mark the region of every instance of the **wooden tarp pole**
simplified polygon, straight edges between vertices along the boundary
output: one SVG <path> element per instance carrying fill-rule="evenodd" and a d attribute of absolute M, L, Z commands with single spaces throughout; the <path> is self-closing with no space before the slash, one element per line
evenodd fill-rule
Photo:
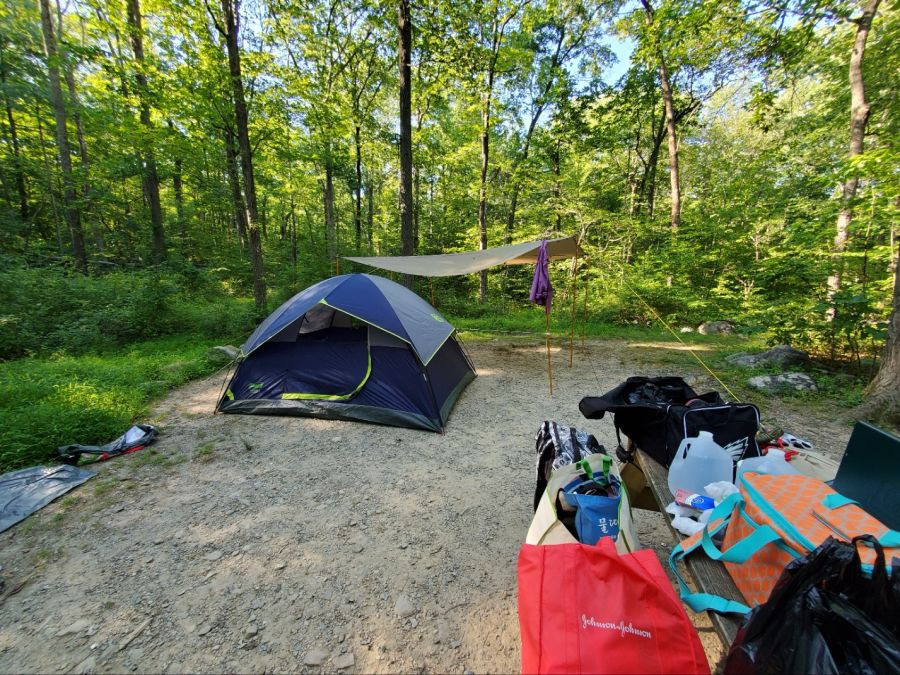
<path fill-rule="evenodd" d="M 585 348 L 586 321 L 587 311 L 587 298 L 589 293 L 590 283 L 586 278 L 585 284 L 582 317 L 581 346 L 583 353 Z"/>
<path fill-rule="evenodd" d="M 577 300 L 577 284 L 578 249 L 576 241 L 576 248 L 572 268 L 572 301 L 570 336 L 570 350 L 569 367 L 572 367 L 573 363 L 574 341 L 574 334 Z"/>
<path fill-rule="evenodd" d="M 434 298 L 433 279 L 432 277 L 429 277 L 429 282 L 431 299 L 431 303 L 433 307 L 436 307 Z"/>
<path fill-rule="evenodd" d="M 550 348 L 550 340 L 549 311 L 545 311 L 546 323 L 545 335 L 547 356 L 548 370 L 549 393 L 552 397 L 553 390 L 552 379 L 552 372 Z"/>

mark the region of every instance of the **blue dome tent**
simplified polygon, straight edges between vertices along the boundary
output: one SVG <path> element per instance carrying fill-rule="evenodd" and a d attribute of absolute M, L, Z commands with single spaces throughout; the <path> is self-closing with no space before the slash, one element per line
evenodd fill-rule
<path fill-rule="evenodd" d="M 365 274 L 349 274 L 326 279 L 293 296 L 262 322 L 241 348 L 241 361 L 216 409 L 224 413 L 291 415 L 364 421 L 441 432 L 458 397 L 475 376 L 474 368 L 456 338 L 455 329 L 430 304 L 408 289 L 386 278 Z"/>

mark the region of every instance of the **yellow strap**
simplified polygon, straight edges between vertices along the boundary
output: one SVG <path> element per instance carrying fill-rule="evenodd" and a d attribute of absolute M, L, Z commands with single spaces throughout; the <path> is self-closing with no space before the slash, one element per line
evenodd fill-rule
<path fill-rule="evenodd" d="M 654 316 L 675 338 L 679 342 L 687 348 L 687 350 L 700 364 L 726 391 L 736 402 L 741 402 L 739 398 L 712 370 L 681 338 L 661 317 L 652 306 L 647 303 L 643 298 L 623 277 L 622 282 L 650 311 Z"/>

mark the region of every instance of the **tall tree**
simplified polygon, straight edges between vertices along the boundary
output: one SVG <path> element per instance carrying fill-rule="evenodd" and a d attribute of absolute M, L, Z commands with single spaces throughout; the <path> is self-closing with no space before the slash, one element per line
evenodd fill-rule
<path fill-rule="evenodd" d="M 866 390 L 867 401 L 863 404 L 861 412 L 866 415 L 872 415 L 886 420 L 896 425 L 900 425 L 900 248 L 896 248 L 893 259 L 894 275 L 892 309 L 889 320 L 887 334 L 883 348 L 878 372 Z"/>
<path fill-rule="evenodd" d="M 529 0 L 516 1 L 512 6 L 507 6 L 500 0 L 493 0 L 488 7 L 487 21 L 481 24 L 481 44 L 487 47 L 483 73 L 484 81 L 481 96 L 481 155 L 478 214 L 479 246 L 480 250 L 487 250 L 487 195 L 488 171 L 490 156 L 490 139 L 495 82 L 498 74 L 498 62 L 507 29 L 512 21 Z M 487 294 L 487 270 L 482 270 L 480 274 L 479 299 L 484 304 Z"/>
<path fill-rule="evenodd" d="M 246 209 L 255 304 L 258 310 L 264 310 L 266 306 L 266 287 L 263 256 L 260 234 L 255 180 L 252 155 L 252 148 L 249 137 L 248 118 L 241 68 L 241 58 L 238 40 L 239 22 L 239 0 L 221 0 L 222 19 L 220 23 L 207 2 L 207 8 L 218 30 L 225 40 L 226 44 L 235 118 L 235 123 L 243 184 L 243 193 Z"/>
<path fill-rule="evenodd" d="M 142 187 L 149 206 L 151 225 L 154 262 L 159 263 L 166 259 L 166 246 L 159 186 L 159 180 L 152 139 L 153 126 L 151 121 L 150 104 L 143 41 L 142 17 L 139 0 L 127 0 L 127 16 L 131 43 L 136 65 L 135 77 L 139 101 L 140 121 L 145 130 L 138 159 L 141 166 Z"/>
<path fill-rule="evenodd" d="M 64 205 L 72 243 L 72 247 L 76 268 L 83 273 L 87 273 L 87 258 L 81 220 L 81 213 L 78 203 L 72 169 L 70 148 L 66 123 L 66 114 L 61 86 L 59 67 L 59 57 L 49 0 L 39 0 L 42 30 L 44 41 L 44 52 L 47 62 L 50 100 L 53 108 L 55 121 L 58 159 L 62 175 Z"/>
<path fill-rule="evenodd" d="M 865 86 L 863 76 L 863 63 L 867 40 L 881 0 L 868 0 L 860 17 L 854 21 L 857 26 L 849 64 L 850 106 L 850 131 L 849 154 L 850 159 L 862 154 L 865 132 L 870 114 L 870 106 L 866 99 Z M 828 281 L 829 296 L 833 296 L 841 287 L 842 269 L 842 255 L 846 249 L 850 224 L 853 217 L 853 204 L 859 184 L 859 176 L 854 169 L 842 187 L 842 200 L 836 226 L 836 231 L 833 244 L 834 270 Z"/>
<path fill-rule="evenodd" d="M 0 86 L 3 90 L 4 105 L 13 153 L 14 176 L 19 203 L 19 215 L 23 223 L 28 220 L 30 212 L 29 207 L 29 201 L 22 156 L 12 101 L 7 89 L 8 84 L 7 71 L 7 65 L 5 57 L 5 45 L 0 36 Z"/>
<path fill-rule="evenodd" d="M 398 13 L 399 46 L 398 50 L 399 82 L 400 138 L 400 185 L 399 194 L 401 229 L 401 243 L 403 256 L 415 254 L 413 225 L 412 144 L 411 62 L 412 42 L 412 26 L 409 0 L 399 0 Z M 408 287 L 412 287 L 412 277 L 404 274 L 404 284 Z"/>
<path fill-rule="evenodd" d="M 651 32 L 658 61 L 658 69 L 660 80 L 660 86 L 664 103 L 666 125 L 668 141 L 668 156 L 670 172 L 670 199 L 671 203 L 670 224 L 673 231 L 679 228 L 681 221 L 681 199 L 678 148 L 676 129 L 675 109 L 672 89 L 665 57 L 657 35 L 654 31 L 654 9 L 648 0 L 641 0 Z"/>

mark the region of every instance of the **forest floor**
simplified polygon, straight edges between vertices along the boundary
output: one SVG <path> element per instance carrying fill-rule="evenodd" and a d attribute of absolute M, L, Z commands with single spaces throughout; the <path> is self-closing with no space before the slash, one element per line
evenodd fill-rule
<path fill-rule="evenodd" d="M 544 345 L 533 338 L 477 341 L 467 345 L 479 375 L 459 400 L 444 434 L 317 419 L 211 415 L 223 379 L 219 374 L 174 390 L 150 416 L 162 433 L 153 448 L 100 465 L 98 477 L 0 536 L 0 574 L 6 596 L 0 609 L 0 672 L 234 672 L 347 670 L 370 672 L 518 672 L 519 660 L 515 559 L 532 515 L 535 430 L 545 418 L 589 429 L 610 451 L 616 446 L 611 422 L 583 420 L 576 406 L 583 395 L 604 393 L 630 375 L 680 374 L 693 377 L 697 389 L 714 388 L 676 342 L 594 340 L 568 365 L 568 350 L 556 348 L 553 354 L 553 396 L 548 396 Z M 837 407 L 759 397 L 764 415 L 836 457 L 851 431 Z M 664 564 L 672 543 L 660 514 L 634 511 L 642 544 L 655 550 Z M 693 616 L 713 667 L 724 653 L 706 616 Z"/>

